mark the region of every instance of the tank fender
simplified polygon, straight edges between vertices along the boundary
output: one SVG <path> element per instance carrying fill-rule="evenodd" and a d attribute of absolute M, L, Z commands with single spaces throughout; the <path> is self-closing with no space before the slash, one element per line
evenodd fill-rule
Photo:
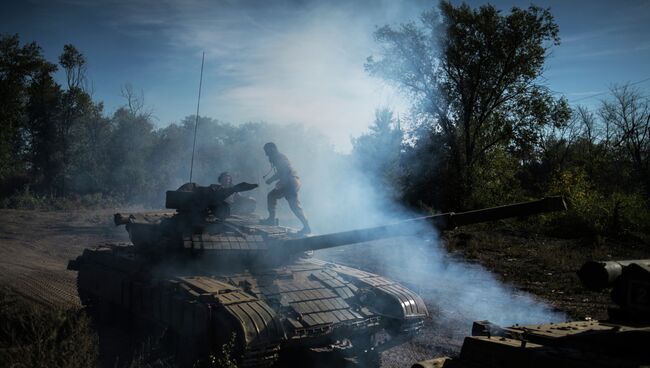
<path fill-rule="evenodd" d="M 428 311 L 424 302 L 419 295 L 403 286 L 389 279 L 377 275 L 343 266 L 338 266 L 336 271 L 349 279 L 358 287 L 362 290 L 362 302 L 374 307 L 374 311 L 381 315 L 395 319 L 423 318 L 428 316 Z"/>
<path fill-rule="evenodd" d="M 194 296 L 203 303 L 211 305 L 212 322 L 214 331 L 238 331 L 237 339 L 244 349 L 248 350 L 252 348 L 257 349 L 276 345 L 286 338 L 285 332 L 274 310 L 263 301 L 233 285 L 209 277 L 199 276 L 197 277 L 181 277 L 177 280 L 186 288 L 188 293 Z M 230 339 L 230 336 L 216 336 L 217 340 Z M 233 327 L 231 328 L 224 328 L 223 322 Z"/>

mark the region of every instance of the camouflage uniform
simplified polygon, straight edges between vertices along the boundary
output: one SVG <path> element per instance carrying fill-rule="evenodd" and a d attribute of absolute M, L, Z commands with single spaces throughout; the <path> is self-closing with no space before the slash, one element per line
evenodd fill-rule
<path fill-rule="evenodd" d="M 286 199 L 292 211 L 303 225 L 302 233 L 310 233 L 310 228 L 298 198 L 298 192 L 300 188 L 300 181 L 288 158 L 283 154 L 277 151 L 274 144 L 272 149 L 267 150 L 268 143 L 264 148 L 275 173 L 272 177 L 266 180 L 267 184 L 278 181 L 274 189 L 269 192 L 267 198 L 269 217 L 266 222 L 271 223 L 275 221 L 277 201 L 282 198 Z"/>

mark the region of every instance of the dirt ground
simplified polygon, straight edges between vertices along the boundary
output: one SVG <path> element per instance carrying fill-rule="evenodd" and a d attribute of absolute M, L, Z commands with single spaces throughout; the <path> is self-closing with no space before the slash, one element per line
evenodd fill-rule
<path fill-rule="evenodd" d="M 43 303 L 66 307 L 81 307 L 76 288 L 76 272 L 66 270 L 68 261 L 79 256 L 85 247 L 111 241 L 128 241 L 128 234 L 122 229 L 116 229 L 112 224 L 112 215 L 116 210 L 86 211 L 67 212 L 63 211 L 0 210 L 0 276 L 0 285 L 7 286 L 25 297 Z"/>
<path fill-rule="evenodd" d="M 607 292 L 598 293 L 582 290 L 574 272 L 587 260 L 634 259 L 650 257 L 650 250 L 647 245 L 615 242 L 601 239 L 593 241 L 559 239 L 512 231 L 472 228 L 444 233 L 442 245 L 450 257 L 455 257 L 479 264 L 490 271 L 500 281 L 524 293 L 529 293 L 558 310 L 564 312 L 572 319 L 605 318 L 609 297 Z M 84 248 L 106 242 L 128 241 L 128 236 L 122 227 L 116 228 L 112 223 L 112 215 L 117 209 L 94 211 L 38 211 L 0 210 L 0 286 L 8 287 L 36 302 L 71 308 L 80 308 L 80 303 L 76 291 L 75 272 L 66 270 L 67 262 L 81 254 Z M 436 289 L 413 280 L 419 275 L 411 270 L 387 272 L 382 264 L 370 262 L 364 254 L 364 247 L 349 247 L 334 253 L 324 253 L 325 258 L 343 263 L 394 278 L 419 292 L 423 297 L 432 315 L 422 334 L 409 343 L 384 352 L 382 358 L 382 367 L 407 367 L 418 360 L 457 353 L 462 343 L 462 332 L 448 330 L 449 318 L 454 318 L 453 306 L 440 304 L 436 298 Z M 448 322 L 443 327 L 436 318 L 443 313 Z"/>
<path fill-rule="evenodd" d="M 571 319 L 605 319 L 607 315 L 606 310 L 610 300 L 609 291 L 594 292 L 583 289 L 575 272 L 588 260 L 601 260 L 645 259 L 650 257 L 650 247 L 645 244 L 617 241 L 609 239 L 561 239 L 515 231 L 457 230 L 446 235 L 448 239 L 447 246 L 449 252 L 459 254 L 466 259 L 479 262 L 494 273 L 501 281 L 511 284 L 521 290 L 533 294 L 551 305 L 558 310 L 566 312 Z"/>

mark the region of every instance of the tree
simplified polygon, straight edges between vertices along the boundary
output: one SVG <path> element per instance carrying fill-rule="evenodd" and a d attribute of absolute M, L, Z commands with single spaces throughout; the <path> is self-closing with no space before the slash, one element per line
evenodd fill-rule
<path fill-rule="evenodd" d="M 72 44 L 66 44 L 62 53 L 59 57 L 59 62 L 65 73 L 67 84 L 67 90 L 62 93 L 62 101 L 61 116 L 58 127 L 58 133 L 56 137 L 60 145 L 61 167 L 62 171 L 59 184 L 61 193 L 66 194 L 66 182 L 70 175 L 71 167 L 75 164 L 73 160 L 79 157 L 73 153 L 76 151 L 75 143 L 78 143 L 75 136 L 78 132 L 81 124 L 92 115 L 95 106 L 90 95 L 85 91 L 86 75 L 86 59 Z"/>
<path fill-rule="evenodd" d="M 611 144 L 613 148 L 621 151 L 631 163 L 637 179 L 643 186 L 646 192 L 650 194 L 650 100 L 628 84 L 611 88 L 612 100 L 602 102 L 600 114 L 606 127 L 611 131 Z"/>
<path fill-rule="evenodd" d="M 375 120 L 369 128 L 370 132 L 352 140 L 353 150 L 353 156 L 356 160 L 356 164 L 366 173 L 377 177 L 381 180 L 384 188 L 394 187 L 400 180 L 399 167 L 399 163 L 402 146 L 403 134 L 398 122 L 393 116 L 393 112 L 386 108 L 375 110 Z"/>
<path fill-rule="evenodd" d="M 416 101 L 415 108 L 429 128 L 427 134 L 441 136 L 449 156 L 441 159 L 448 160 L 460 189 L 455 195 L 457 205 L 471 205 L 465 199 L 470 197 L 477 185 L 475 181 L 477 169 L 489 168 L 488 158 L 491 151 L 507 149 L 513 154 L 526 157 L 534 147 L 544 127 L 550 123 L 560 124 L 568 118 L 570 112 L 565 99 L 554 99 L 549 90 L 539 83 L 547 51 L 553 45 L 559 44 L 558 28 L 549 10 L 533 6 L 526 9 L 514 7 L 508 15 L 502 15 L 494 6 L 486 5 L 474 10 L 465 4 L 456 7 L 449 2 L 442 1 L 439 12 L 435 10 L 422 13 L 421 24 L 409 23 L 396 28 L 385 26 L 375 32 L 376 39 L 382 48 L 380 58 L 369 57 L 365 66 L 368 72 L 398 86 Z M 423 141 L 440 141 L 428 138 Z"/>
<path fill-rule="evenodd" d="M 54 81 L 52 74 L 56 69 L 55 65 L 47 63 L 33 80 L 29 89 L 29 95 L 26 109 L 27 129 L 29 140 L 28 144 L 29 148 L 32 177 L 32 182 L 41 185 L 41 189 L 46 191 L 50 194 L 56 194 L 56 184 L 62 172 L 62 165 L 60 143 L 58 139 L 61 113 L 61 102 L 62 92 L 59 85 Z"/>
<path fill-rule="evenodd" d="M 59 62 L 65 72 L 68 90 L 83 89 L 85 88 L 86 76 L 86 59 L 84 55 L 76 49 L 76 47 L 70 44 L 65 44 L 63 52 L 59 57 Z"/>
<path fill-rule="evenodd" d="M 13 176 L 26 174 L 31 157 L 29 143 L 30 136 L 27 124 L 26 108 L 30 95 L 30 85 L 41 82 L 51 73 L 56 70 L 56 66 L 46 61 L 43 56 L 41 48 L 35 43 L 29 43 L 21 46 L 19 36 L 15 35 L 0 35 L 0 181 L 7 180 Z"/>
<path fill-rule="evenodd" d="M 107 155 L 110 164 L 111 178 L 108 185 L 115 193 L 124 195 L 126 199 L 131 200 L 138 196 L 145 194 L 149 188 L 149 184 L 151 177 L 151 167 L 147 164 L 155 143 L 154 126 L 147 116 L 134 114 L 125 107 L 121 107 L 113 114 L 112 123 L 114 127 L 109 144 L 110 148 Z"/>

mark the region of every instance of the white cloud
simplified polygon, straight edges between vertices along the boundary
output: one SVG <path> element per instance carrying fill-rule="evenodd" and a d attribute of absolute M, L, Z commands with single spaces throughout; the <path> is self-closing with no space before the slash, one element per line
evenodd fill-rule
<path fill-rule="evenodd" d="M 294 9 L 283 5 L 262 7 L 232 6 L 222 3 L 195 1 L 191 6 L 172 2 L 156 3 L 152 12 L 144 12 L 142 7 L 128 6 L 129 15 L 117 19 L 115 26 L 127 31 L 131 28 L 160 28 L 161 36 L 166 38 L 174 51 L 162 61 L 172 73 L 187 68 L 187 53 L 196 53 L 198 58 L 202 49 L 206 54 L 206 78 L 212 78 L 213 83 L 204 84 L 201 114 L 233 122 L 264 121 L 275 123 L 298 123 L 319 129 L 329 137 L 337 149 L 345 152 L 351 148 L 350 137 L 360 135 L 372 121 L 375 108 L 387 106 L 403 112 L 407 107 L 406 102 L 391 88 L 368 76 L 363 67 L 366 57 L 372 53 L 374 45 L 372 34 L 375 25 L 381 25 L 397 14 L 398 7 L 393 5 L 382 12 L 368 13 L 363 6 L 332 6 L 313 3 Z"/>

